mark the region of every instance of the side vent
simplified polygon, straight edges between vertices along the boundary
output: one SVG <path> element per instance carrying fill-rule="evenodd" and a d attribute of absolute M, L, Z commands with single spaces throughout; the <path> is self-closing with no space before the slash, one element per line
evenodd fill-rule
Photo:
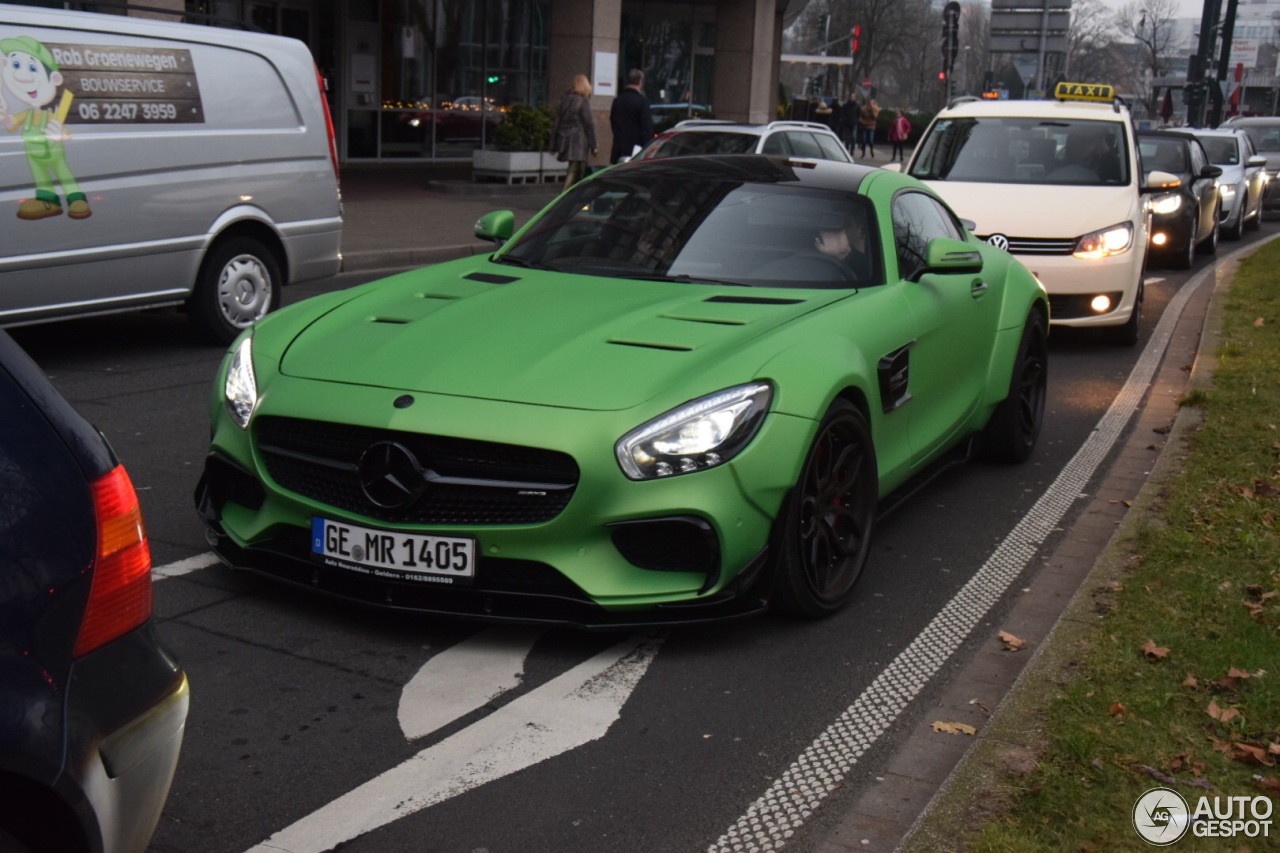
<path fill-rule="evenodd" d="M 909 383 L 909 353 L 914 346 L 914 342 L 884 356 L 879 360 L 877 371 L 883 411 L 889 413 L 899 408 L 910 400 Z"/>

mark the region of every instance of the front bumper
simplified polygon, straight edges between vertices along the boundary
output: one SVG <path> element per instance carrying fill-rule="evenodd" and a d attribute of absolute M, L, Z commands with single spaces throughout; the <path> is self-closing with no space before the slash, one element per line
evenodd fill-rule
<path fill-rule="evenodd" d="M 344 387 L 340 394 L 318 382 L 276 376 L 247 433 L 216 414 L 213 441 L 195 500 L 219 555 L 228 564 L 350 600 L 378 606 L 490 619 L 608 627 L 716 620 L 760 612 L 768 604 L 760 591 L 774 519 L 797 476 L 813 427 L 812 421 L 776 413 L 768 416 L 750 445 L 730 462 L 696 473 L 643 482 L 626 479 L 613 455 L 613 442 L 635 425 L 632 413 L 579 411 L 423 395 L 411 410 L 395 410 L 390 403 L 397 393 L 379 388 Z M 550 450 L 573 458 L 579 473 L 572 497 L 552 512 L 531 519 L 502 515 L 453 523 L 433 514 L 428 522 L 384 516 L 326 496 L 332 492 L 282 484 L 252 438 L 266 418 L 304 410 L 318 429 L 336 424 L 408 441 L 426 434 Z M 473 538 L 477 569 L 472 585 L 441 585 L 372 575 L 315 560 L 309 551 L 313 516 L 375 529 Z M 389 413 L 354 424 L 361 412 Z"/>
<path fill-rule="evenodd" d="M 1040 255 L 1020 254 L 1014 255 L 1039 278 L 1049 295 L 1051 322 L 1055 325 L 1086 328 L 1122 325 L 1129 320 L 1136 303 L 1142 277 L 1146 246 L 1134 246 L 1128 251 L 1112 257 L 1099 259 L 1081 259 L 1069 254 Z M 1102 313 L 1094 312 L 1089 305 L 1095 297 L 1102 295 L 1109 297 L 1112 308 Z"/>

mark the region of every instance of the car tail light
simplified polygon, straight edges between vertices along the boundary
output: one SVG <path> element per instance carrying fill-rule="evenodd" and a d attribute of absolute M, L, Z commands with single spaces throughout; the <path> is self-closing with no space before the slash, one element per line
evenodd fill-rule
<path fill-rule="evenodd" d="M 93 569 L 90 595 L 73 654 L 79 658 L 145 623 L 152 614 L 151 556 L 136 491 L 124 467 L 119 465 L 91 486 L 98 528 L 98 544 Z"/>
<path fill-rule="evenodd" d="M 326 129 L 332 165 L 334 170 L 335 178 L 340 179 L 340 174 L 337 150 L 335 129 L 332 120 L 327 98 L 327 83 L 317 65 L 316 70 L 316 76 L 326 124 Z"/>

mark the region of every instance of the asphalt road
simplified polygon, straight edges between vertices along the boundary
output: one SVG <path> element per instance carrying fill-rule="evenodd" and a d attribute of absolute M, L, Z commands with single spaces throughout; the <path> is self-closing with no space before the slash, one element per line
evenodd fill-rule
<path fill-rule="evenodd" d="M 1092 433 L 1124 384 L 1161 312 L 1189 275 L 1153 270 L 1147 292 L 1143 340 L 1134 349 L 1109 346 L 1089 334 L 1053 331 L 1048 413 L 1040 444 L 1028 465 L 1008 467 L 972 463 L 949 470 L 880 523 L 868 569 L 852 607 L 820 623 L 769 616 L 720 626 L 637 635 L 511 628 L 376 612 L 296 593 L 209 563 L 192 498 L 207 440 L 210 381 L 222 353 L 193 341 L 184 317 L 170 312 L 131 314 L 13 330 L 66 397 L 107 434 L 140 491 L 158 573 L 155 610 L 162 634 L 189 673 L 193 699 L 180 767 L 151 851 L 208 851 L 277 850 L 422 851 L 692 851 L 731 846 L 750 827 L 749 808 L 773 789 L 796 801 L 787 849 L 816 850 L 883 767 L 901 738 L 931 705 L 974 642 L 941 652 L 936 671 L 903 693 L 897 711 L 858 724 L 869 733 L 847 778 L 814 809 L 805 804 L 806 763 L 797 771 L 797 758 L 873 686 L 1001 546 Z M 358 281 L 346 276 L 289 292 L 289 300 Z M 994 625 L 1014 596 L 1006 591 L 980 620 Z M 1041 565 L 1034 557 L 1009 588 L 1025 583 Z M 1043 547 L 1047 549 L 1071 524 L 1070 511 Z"/>

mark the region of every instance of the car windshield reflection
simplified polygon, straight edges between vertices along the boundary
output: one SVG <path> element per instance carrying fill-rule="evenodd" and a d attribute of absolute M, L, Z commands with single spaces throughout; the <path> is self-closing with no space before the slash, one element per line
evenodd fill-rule
<path fill-rule="evenodd" d="M 993 117 L 989 118 L 961 118 L 939 121 L 930 132 L 909 172 L 919 179 L 1017 184 L 1126 185 L 1130 181 L 1122 122 L 1079 120 L 1049 120 L 1037 118 Z"/>
<path fill-rule="evenodd" d="M 699 180 L 682 173 L 679 178 L 629 179 L 621 169 L 582 183 L 562 196 L 533 226 L 494 257 L 500 262 L 617 279 L 673 281 L 684 283 L 784 287 L 850 288 L 884 282 L 869 203 L 855 194 L 816 188 L 725 180 Z"/>

